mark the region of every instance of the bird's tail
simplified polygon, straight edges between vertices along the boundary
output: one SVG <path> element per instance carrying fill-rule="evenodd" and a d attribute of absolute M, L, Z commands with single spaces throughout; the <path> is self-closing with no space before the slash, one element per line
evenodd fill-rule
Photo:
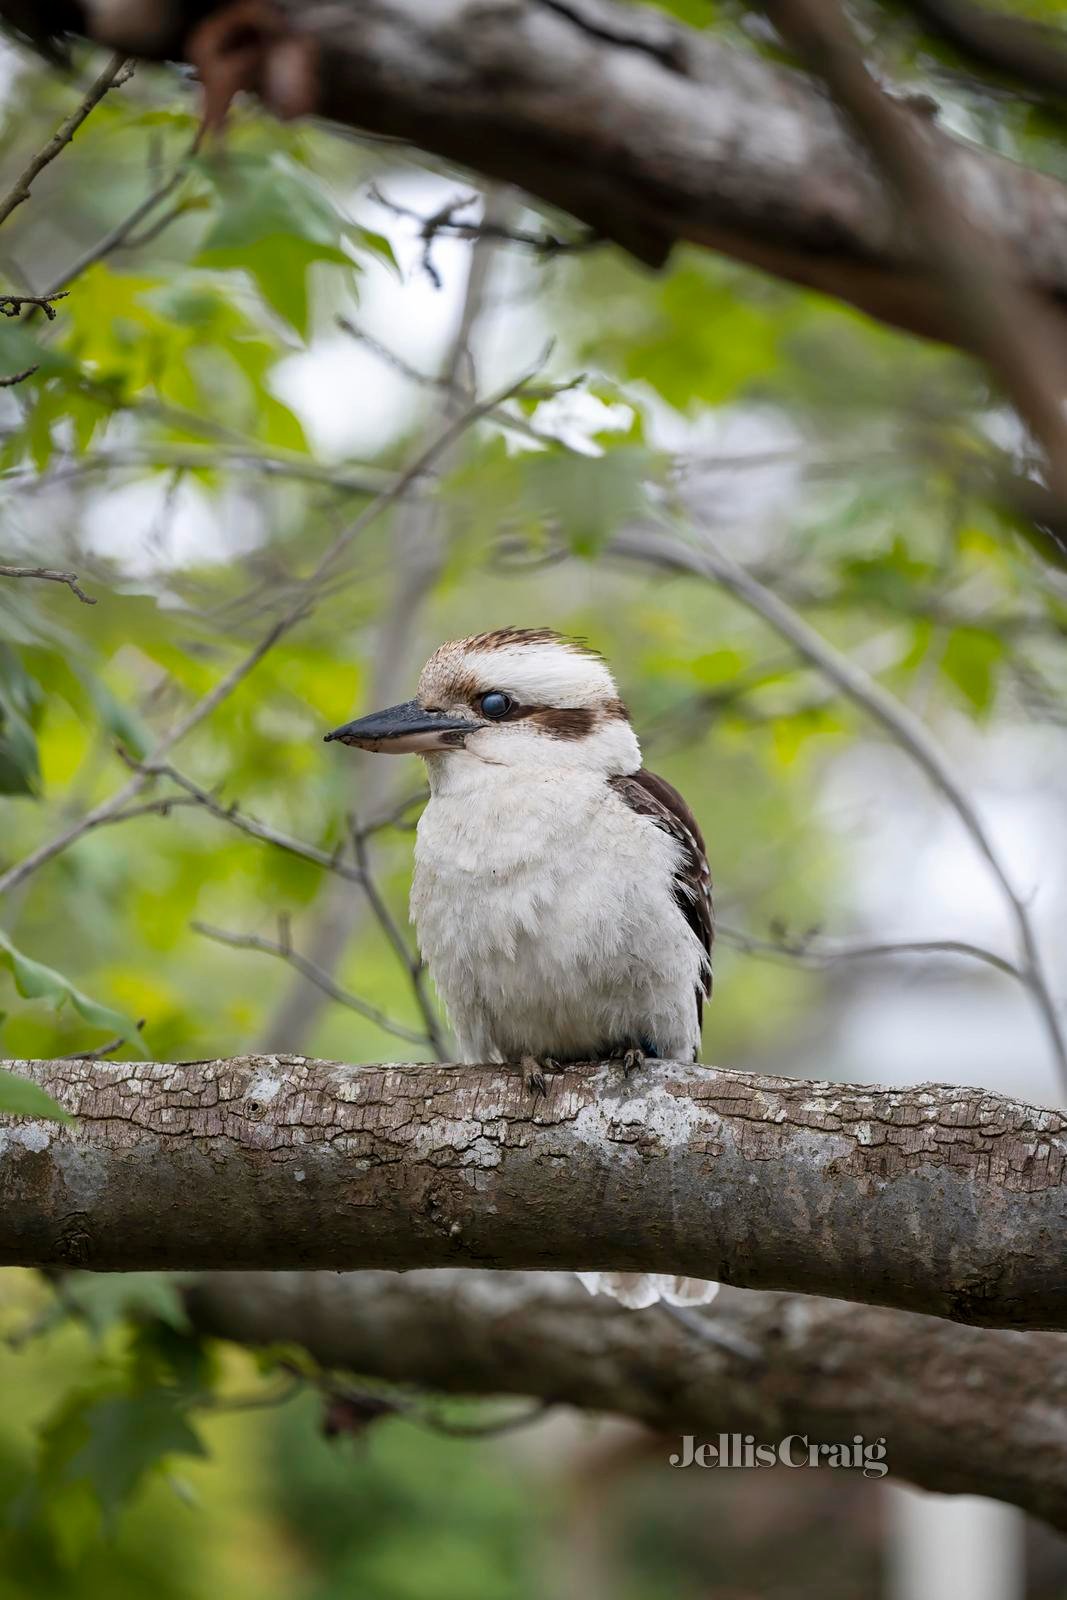
<path fill-rule="evenodd" d="M 609 1295 L 630 1309 L 643 1309 L 661 1301 L 673 1306 L 689 1306 L 705 1304 L 714 1299 L 720 1287 L 717 1283 L 684 1276 L 614 1272 L 577 1272 L 577 1276 L 589 1293 Z"/>

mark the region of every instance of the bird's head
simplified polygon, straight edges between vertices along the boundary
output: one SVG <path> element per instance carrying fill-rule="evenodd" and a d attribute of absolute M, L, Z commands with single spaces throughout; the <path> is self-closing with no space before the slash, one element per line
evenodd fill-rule
<path fill-rule="evenodd" d="M 547 629 L 506 628 L 440 645 L 421 671 L 416 698 L 346 724 L 325 736 L 359 748 L 390 753 L 416 753 L 427 757 L 432 768 L 457 761 L 517 769 L 582 768 L 612 775 L 635 771 L 640 765 L 640 750 L 610 670 L 600 656 L 583 645 Z"/>

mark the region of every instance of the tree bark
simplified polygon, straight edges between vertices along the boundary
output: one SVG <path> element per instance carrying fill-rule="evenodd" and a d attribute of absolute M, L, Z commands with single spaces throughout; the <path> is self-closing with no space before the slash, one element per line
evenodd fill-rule
<path fill-rule="evenodd" d="M 334 122 L 408 142 L 561 208 L 650 264 L 662 265 L 674 243 L 689 241 L 838 297 L 891 324 L 953 343 L 959 339 L 956 311 L 870 161 L 824 94 L 809 78 L 655 12 L 602 0 L 342 0 L 281 0 L 295 30 L 316 42 L 319 110 Z M 914 109 L 948 188 L 1015 258 L 1019 278 L 1059 312 L 1067 298 L 1067 186 L 939 130 L 925 109 Z"/>
<path fill-rule="evenodd" d="M 340 1065 L 294 1057 L 256 1056 L 204 1063 L 13 1062 L 77 1116 L 75 1126 L 0 1118 L 0 1264 L 128 1269 L 425 1267 L 447 1265 L 668 1272 L 903 1307 L 976 1324 L 1067 1329 L 1067 1118 L 979 1090 L 938 1086 L 886 1089 L 760 1077 L 693 1065 L 653 1063 L 628 1080 L 616 1063 L 590 1064 L 550 1075 L 546 1099 L 529 1094 L 518 1071 L 506 1066 Z"/>
<path fill-rule="evenodd" d="M 885 1443 L 888 1472 L 925 1488 L 998 1497 L 1067 1530 L 1067 1340 L 1061 1335 L 974 1330 L 933 1318 L 800 1296 L 727 1294 L 700 1320 L 718 1344 L 679 1324 L 663 1306 L 636 1314 L 586 1292 L 569 1275 L 443 1270 L 415 1272 L 204 1274 L 187 1290 L 186 1303 L 198 1331 L 253 1345 L 299 1343 L 324 1367 L 465 1395 L 523 1395 L 628 1417 L 664 1434 L 663 1464 L 687 1434 L 716 1445 L 719 1433 L 747 1434 L 772 1445 L 795 1433 L 813 1444 Z"/>

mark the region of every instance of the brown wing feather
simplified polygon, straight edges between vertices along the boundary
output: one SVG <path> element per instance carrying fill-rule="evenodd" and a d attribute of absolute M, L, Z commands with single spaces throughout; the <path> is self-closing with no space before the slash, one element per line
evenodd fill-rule
<path fill-rule="evenodd" d="M 671 836 L 682 847 L 674 884 L 675 900 L 690 926 L 702 943 L 706 956 L 703 980 L 695 995 L 698 1021 L 702 1021 L 704 997 L 710 997 L 712 989 L 711 955 L 714 936 L 712 885 L 704 841 L 699 825 L 684 798 L 667 780 L 643 768 L 636 773 L 611 778 L 609 784 L 632 810 L 647 817 Z"/>

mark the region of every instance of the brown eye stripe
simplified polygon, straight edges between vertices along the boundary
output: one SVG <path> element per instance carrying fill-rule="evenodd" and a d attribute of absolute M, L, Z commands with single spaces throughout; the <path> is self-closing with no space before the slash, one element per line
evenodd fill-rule
<path fill-rule="evenodd" d="M 529 720 L 535 723 L 551 737 L 563 740 L 576 740 L 587 736 L 593 729 L 598 719 L 596 713 L 589 708 L 579 707 L 575 708 L 536 708 L 529 713 Z"/>
<path fill-rule="evenodd" d="M 625 706 L 620 700 L 613 700 L 601 706 L 564 708 L 513 703 L 503 717 L 493 720 L 502 722 L 530 721 L 551 737 L 563 740 L 576 740 L 587 736 L 599 726 L 614 720 L 627 720 L 628 714 Z M 480 700 L 487 691 L 483 691 L 470 702 L 477 712 L 480 708 Z"/>

